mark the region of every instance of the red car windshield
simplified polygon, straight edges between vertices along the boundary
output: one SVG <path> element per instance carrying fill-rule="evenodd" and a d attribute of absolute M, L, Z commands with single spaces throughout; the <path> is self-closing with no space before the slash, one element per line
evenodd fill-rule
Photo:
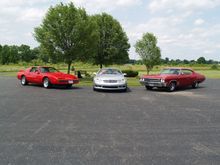
<path fill-rule="evenodd" d="M 41 67 L 40 70 L 42 73 L 46 73 L 51 72 L 49 73 L 60 72 L 58 70 L 52 67 Z"/>
<path fill-rule="evenodd" d="M 173 74 L 178 75 L 180 73 L 180 69 L 164 69 L 159 73 L 162 74 Z"/>

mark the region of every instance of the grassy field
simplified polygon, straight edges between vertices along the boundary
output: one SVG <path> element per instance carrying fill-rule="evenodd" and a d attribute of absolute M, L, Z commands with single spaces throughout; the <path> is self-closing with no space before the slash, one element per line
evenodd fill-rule
<path fill-rule="evenodd" d="M 186 66 L 188 65 L 180 67 L 188 67 L 193 69 L 199 73 L 200 73 L 204 75 L 208 78 L 216 79 L 220 79 L 220 70 L 211 70 L 211 65 L 188 66 Z M 33 65 L 27 65 L 21 64 L 19 65 L 0 65 L 0 76 L 16 76 L 16 74 L 19 70 L 28 68 L 29 67 Z M 134 70 L 139 72 L 139 76 L 147 73 L 146 72 L 145 66 L 141 65 L 132 65 L 128 64 L 126 65 L 118 65 L 108 66 L 111 67 L 118 68 L 122 70 Z M 96 71 L 100 68 L 98 66 L 87 64 L 81 63 L 77 63 L 73 65 L 76 70 L 86 71 L 89 75 L 93 75 L 94 72 L 98 72 Z M 80 81 L 79 87 L 80 86 L 92 86 L 92 77 L 88 78 L 82 78 Z M 139 77 L 135 77 L 137 78 L 127 78 L 128 80 L 128 85 L 131 86 L 140 86 L 139 81 Z M 55 65 L 50 65 L 48 66 L 52 66 L 58 69 L 63 72 L 67 72 L 67 66 L 64 64 L 53 64 Z M 159 73 L 162 68 L 166 67 L 168 66 L 156 66 L 150 73 L 152 74 Z M 46 64 L 47 66 L 49 65 L 47 64 Z"/>

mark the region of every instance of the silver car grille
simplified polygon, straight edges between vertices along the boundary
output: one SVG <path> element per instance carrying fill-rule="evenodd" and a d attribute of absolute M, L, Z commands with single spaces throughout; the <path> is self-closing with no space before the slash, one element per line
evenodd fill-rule
<path fill-rule="evenodd" d="M 103 82 L 108 83 L 117 83 L 117 80 L 103 80 Z"/>

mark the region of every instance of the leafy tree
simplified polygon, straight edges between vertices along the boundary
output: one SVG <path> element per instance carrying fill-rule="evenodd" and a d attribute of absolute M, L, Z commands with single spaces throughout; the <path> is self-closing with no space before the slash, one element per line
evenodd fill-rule
<path fill-rule="evenodd" d="M 168 64 L 169 62 L 169 58 L 167 56 L 165 59 L 165 64 Z"/>
<path fill-rule="evenodd" d="M 142 39 L 137 41 L 135 45 L 136 51 L 138 53 L 142 60 L 144 65 L 145 65 L 147 70 L 147 75 L 152 70 L 154 66 L 160 63 L 161 59 L 161 53 L 160 49 L 157 45 L 157 38 L 153 35 L 155 34 L 149 33 L 145 33 L 142 38 Z"/>
<path fill-rule="evenodd" d="M 177 65 L 182 63 L 183 62 L 179 59 L 175 59 L 177 60 L 175 61 Z"/>
<path fill-rule="evenodd" d="M 2 45 L 0 45 L 0 64 L 2 64 Z"/>
<path fill-rule="evenodd" d="M 30 46 L 26 45 L 24 45 L 22 44 L 19 48 L 19 52 L 20 60 L 22 61 L 29 62 L 35 58 L 33 56 L 32 53 Z"/>
<path fill-rule="evenodd" d="M 183 62 L 185 64 L 189 64 L 190 62 L 188 60 L 184 59 Z"/>
<path fill-rule="evenodd" d="M 68 67 L 68 73 L 70 73 L 71 64 L 75 60 L 87 60 L 89 55 L 92 55 L 95 51 L 95 47 L 97 39 L 97 34 L 95 30 L 96 29 L 96 25 L 87 14 L 85 10 L 80 8 L 76 8 L 73 3 L 70 3 L 65 5 L 61 3 L 53 7 L 51 7 L 48 11 L 42 23 L 39 27 L 35 28 L 35 36 L 36 40 L 40 43 L 40 46 L 44 51 L 52 60 L 52 62 L 57 62 L 59 61 L 67 63 Z"/>
<path fill-rule="evenodd" d="M 10 46 L 9 55 L 9 62 L 12 63 L 18 63 L 19 59 L 18 48 L 19 50 L 18 46 L 12 45 L 14 46 Z"/>
<path fill-rule="evenodd" d="M 201 57 L 197 59 L 197 63 L 200 64 L 206 64 L 206 59 L 203 57 Z"/>
<path fill-rule="evenodd" d="M 48 63 L 49 61 L 49 56 L 41 46 L 40 46 L 38 47 L 37 47 L 32 50 L 33 54 L 35 54 L 35 55 L 37 59 L 43 61 L 41 62 Z"/>
<path fill-rule="evenodd" d="M 119 22 L 110 15 L 109 15 L 105 13 L 101 13 L 103 14 L 99 14 L 92 16 L 93 20 L 95 20 L 98 26 L 97 28 L 98 30 L 99 37 L 97 45 L 97 52 L 93 57 L 93 63 L 100 66 L 101 69 L 103 65 L 107 65 L 114 64 L 114 63 L 119 64 L 124 63 L 129 61 L 128 52 L 130 45 L 128 42 L 128 38 L 126 34 L 123 30 Z"/>
<path fill-rule="evenodd" d="M 4 45 L 2 48 L 1 52 L 1 56 L 0 63 L 4 65 L 7 64 L 11 63 L 10 62 L 10 47 L 8 45 Z"/>

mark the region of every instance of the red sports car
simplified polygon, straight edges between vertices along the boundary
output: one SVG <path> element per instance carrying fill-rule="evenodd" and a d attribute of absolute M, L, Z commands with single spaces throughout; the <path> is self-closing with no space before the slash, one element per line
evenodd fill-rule
<path fill-rule="evenodd" d="M 201 83 L 205 80 L 205 76 L 202 75 L 193 71 L 193 70 L 186 68 L 166 68 L 162 70 L 160 74 L 154 75 L 143 75 L 140 79 L 140 83 L 146 87 L 146 89 L 150 90 L 154 88 L 154 87 L 161 88 L 165 88 L 172 92 L 173 91 L 178 87 L 191 86 L 196 89 L 199 85 Z"/>
<path fill-rule="evenodd" d="M 67 74 L 60 72 L 54 68 L 52 67 L 34 66 L 25 70 L 21 70 L 17 73 L 17 77 L 21 82 L 22 85 L 26 85 L 29 83 L 39 84 L 43 84 L 44 87 L 47 88 L 51 87 L 53 85 L 63 85 L 69 88 L 74 84 L 80 83 L 77 77 L 73 75 Z"/>

